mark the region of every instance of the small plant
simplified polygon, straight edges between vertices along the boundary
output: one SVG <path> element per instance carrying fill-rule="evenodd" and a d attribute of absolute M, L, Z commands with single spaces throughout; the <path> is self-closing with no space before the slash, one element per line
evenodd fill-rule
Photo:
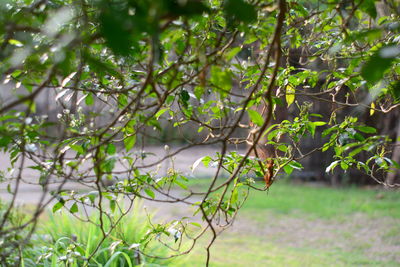
<path fill-rule="evenodd" d="M 24 266 L 66 266 L 70 267 L 81 266 L 105 266 L 109 267 L 130 266 L 168 266 L 172 261 L 176 263 L 178 259 L 168 257 L 168 248 L 158 242 L 151 242 L 148 238 L 149 233 L 153 231 L 153 227 L 150 216 L 142 213 L 138 207 L 125 216 L 116 224 L 109 218 L 100 218 L 99 213 L 94 212 L 90 216 L 90 222 L 84 221 L 70 214 L 65 212 L 50 214 L 48 220 L 44 221 L 33 241 L 35 244 L 34 249 L 30 249 L 25 252 Z M 120 217 L 122 214 L 111 214 L 111 217 Z M 109 230 L 106 234 L 102 232 L 101 228 Z M 150 255 L 157 255 L 157 257 L 147 256 Z M 99 227 L 100 223 L 105 226 Z"/>
<path fill-rule="evenodd" d="M 22 227 L 26 221 L 26 217 L 22 211 L 17 207 L 11 207 L 5 203 L 0 200 L 0 223 L 9 229 L 21 229 L 18 231 L 12 231 L 6 232 L 0 235 L 0 266 L 19 266 L 21 262 L 20 261 L 20 256 L 22 253 L 24 247 L 31 247 L 32 243 L 29 239 L 29 233 L 31 229 Z M 8 220 L 4 221 L 5 214 L 8 214 Z"/>

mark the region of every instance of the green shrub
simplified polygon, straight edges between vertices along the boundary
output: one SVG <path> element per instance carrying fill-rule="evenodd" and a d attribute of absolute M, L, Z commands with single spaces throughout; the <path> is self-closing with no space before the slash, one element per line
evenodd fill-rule
<path fill-rule="evenodd" d="M 168 258 L 171 251 L 165 246 L 156 240 L 148 240 L 149 234 L 152 230 L 153 226 L 146 215 L 141 213 L 137 207 L 127 215 L 112 229 L 110 220 L 103 216 L 104 229 L 110 232 L 105 238 L 100 227 L 100 222 L 99 213 L 94 212 L 90 217 L 91 223 L 85 222 L 65 212 L 53 214 L 50 214 L 48 220 L 45 220 L 39 228 L 37 235 L 31 240 L 34 244 L 34 249 L 25 250 L 24 266 L 105 266 L 109 267 L 130 266 L 169 266 L 173 261 L 175 265 L 178 258 Z M 117 218 L 121 214 L 112 214 Z M 146 256 L 148 255 L 155 255 L 158 257 Z M 141 251 L 145 251 L 144 255 Z"/>
<path fill-rule="evenodd" d="M 9 206 L 5 203 L 0 200 L 0 223 L 1 223 L 6 213 L 8 212 L 7 219 L 4 223 L 2 230 L 4 231 L 0 236 L 0 267 L 7 266 L 16 266 L 20 265 L 20 257 L 24 248 L 29 247 L 32 245 L 28 237 L 31 227 L 21 227 L 26 221 L 26 217 L 19 207 L 14 207 L 8 211 L 9 208 Z"/>

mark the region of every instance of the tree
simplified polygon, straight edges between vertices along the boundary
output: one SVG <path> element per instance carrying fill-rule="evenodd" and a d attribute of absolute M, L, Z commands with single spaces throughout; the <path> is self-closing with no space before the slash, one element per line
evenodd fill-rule
<path fill-rule="evenodd" d="M 97 210 L 104 239 L 127 212 L 135 199 L 175 202 L 196 206 L 205 224 L 195 236 L 189 234 L 184 220 L 155 227 L 136 249 L 143 255 L 147 255 L 146 244 L 151 238 L 172 236 L 167 230 L 173 228 L 175 240 L 188 239 L 193 243 L 187 248 L 177 247 L 171 250 L 171 256 L 187 253 L 201 236 L 208 232 L 212 235 L 207 251 L 207 266 L 210 258 L 209 248 L 217 236 L 216 226 L 224 221 L 221 227 L 229 226 L 251 190 L 267 190 L 277 175 L 303 169 L 301 160 L 319 151 L 333 156 L 326 168 L 327 174 L 340 167 L 345 171 L 354 167 L 385 186 L 395 186 L 393 177 L 388 184 L 384 179 L 386 173 L 400 167 L 391 157 L 393 140 L 365 123 L 375 116 L 385 118 L 392 113 L 397 118 L 400 97 L 399 34 L 399 8 L 395 1 L 386 1 L 377 8 L 375 0 L 277 1 L 215 0 L 113 0 L 7 0 L 0 3 L 0 52 L 3 89 L 0 107 L 1 132 L 0 147 L 10 158 L 11 168 L 3 172 L 2 179 L 9 187 L 12 198 L 0 222 L 0 238 L 25 229 L 29 230 L 21 242 L 7 242 L 0 244 L 2 262 L 8 262 L 13 247 L 23 247 L 34 232 L 38 218 L 52 200 L 57 200 L 52 210 L 65 209 L 84 220 L 92 220 L 78 211 L 90 207 Z M 170 151 L 162 160 L 167 160 L 185 149 L 196 146 L 216 145 L 220 149 L 215 154 L 199 159 L 194 165 L 216 166 L 215 177 L 210 177 L 207 189 L 202 192 L 193 191 L 187 184 L 188 178 L 172 167 L 166 176 L 158 176 L 155 172 L 158 161 L 143 165 L 140 160 L 148 156 L 142 149 L 148 142 L 168 143 L 165 133 L 171 126 L 185 144 Z M 43 187 L 43 197 L 30 219 L 18 227 L 10 226 L 9 221 L 27 167 L 36 170 L 39 178 L 36 182 Z M 92 190 L 88 193 L 64 190 L 66 182 L 78 183 Z M 303 141 L 309 137 L 318 138 L 320 145 L 304 150 Z M 265 184 L 255 183 L 254 177 L 264 177 L 271 167 L 273 175 Z M 243 155 L 229 149 L 245 143 L 248 147 Z M 186 192 L 184 197 L 173 196 L 171 189 L 177 186 Z M 107 186 L 104 180 L 118 178 L 113 186 Z M 119 199 L 122 195 L 130 204 L 124 208 Z M 276 112 L 283 110 L 289 114 L 283 118 Z M 193 195 L 201 197 L 199 202 L 192 202 Z M 50 190 L 52 195 L 50 201 L 44 197 Z M 57 188 L 50 189 L 52 182 L 57 182 Z M 111 215 L 116 210 L 121 211 L 119 216 Z"/>

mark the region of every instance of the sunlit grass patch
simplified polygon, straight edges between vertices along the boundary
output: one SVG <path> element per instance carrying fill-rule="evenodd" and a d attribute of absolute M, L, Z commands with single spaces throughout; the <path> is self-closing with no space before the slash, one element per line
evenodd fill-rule
<path fill-rule="evenodd" d="M 240 234 L 227 232 L 213 245 L 211 252 L 212 254 L 210 266 L 214 267 L 251 266 L 271 266 L 275 267 L 288 266 L 294 267 L 313 266 L 397 266 L 398 263 L 389 260 L 385 261 L 376 261 L 368 259 L 361 253 L 336 250 L 328 251 L 317 248 L 296 248 L 288 246 L 277 245 L 267 239 L 263 239 L 261 236 L 249 235 L 245 233 Z M 205 266 L 205 253 L 204 246 L 207 241 L 203 241 L 196 249 L 186 262 L 178 266 Z"/>
<path fill-rule="evenodd" d="M 396 218 L 400 218 L 400 195 L 398 191 L 394 191 L 365 189 L 354 187 L 338 188 L 309 184 L 294 184 L 283 181 L 276 181 L 268 191 L 252 191 L 241 212 L 249 212 L 258 215 L 258 211 L 271 210 L 278 214 L 284 214 L 295 213 L 312 217 L 321 218 L 331 218 L 340 219 L 340 217 L 358 213 L 366 214 L 371 217 L 375 218 L 385 216 Z M 198 188 L 204 191 L 211 180 L 203 177 L 202 179 L 194 179 L 190 181 L 192 187 Z"/>

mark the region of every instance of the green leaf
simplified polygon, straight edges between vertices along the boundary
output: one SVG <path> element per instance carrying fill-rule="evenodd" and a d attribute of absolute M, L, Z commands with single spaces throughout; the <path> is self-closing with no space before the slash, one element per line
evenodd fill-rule
<path fill-rule="evenodd" d="M 134 134 L 131 135 L 124 138 L 124 142 L 125 148 L 127 152 L 131 150 L 134 146 L 136 142 L 136 135 Z"/>
<path fill-rule="evenodd" d="M 54 213 L 63 207 L 65 203 L 64 201 L 60 201 L 58 202 L 53 206 L 52 211 Z"/>
<path fill-rule="evenodd" d="M 128 99 L 126 95 L 124 94 L 120 94 L 118 97 L 118 106 L 119 108 L 123 108 L 128 105 Z"/>
<path fill-rule="evenodd" d="M 84 154 L 84 150 L 82 146 L 81 145 L 73 144 L 74 145 L 70 145 L 70 149 L 71 148 L 80 154 Z"/>
<path fill-rule="evenodd" d="M 374 84 L 381 80 L 383 78 L 384 74 L 392 65 L 396 57 L 400 56 L 400 47 L 397 45 L 389 45 L 384 47 L 383 47 L 374 53 L 367 62 L 363 65 L 361 72 L 362 77 L 369 83 Z"/>
<path fill-rule="evenodd" d="M 333 162 L 326 168 L 325 172 L 328 173 L 334 170 L 334 169 L 340 162 L 340 160 L 338 160 Z"/>
<path fill-rule="evenodd" d="M 199 228 L 202 228 L 201 224 L 195 222 L 191 222 L 189 223 Z"/>
<path fill-rule="evenodd" d="M 349 167 L 349 166 L 346 162 L 342 161 L 340 162 L 340 166 L 343 170 L 347 170 Z"/>
<path fill-rule="evenodd" d="M 108 47 L 116 54 L 126 56 L 132 51 L 133 46 L 137 45 L 135 38 L 139 32 L 143 30 L 147 25 L 135 25 L 131 17 L 130 19 L 128 8 L 122 5 L 118 5 L 114 2 L 101 1 L 104 5 L 101 11 L 99 16 L 100 28 L 100 33 L 105 40 Z"/>
<path fill-rule="evenodd" d="M 392 83 L 391 83 L 389 87 L 390 92 L 392 95 L 392 96 L 396 102 L 399 102 L 400 100 L 400 81 L 396 81 Z M 372 105 L 371 106 L 372 108 Z"/>
<path fill-rule="evenodd" d="M 93 205 L 94 203 L 94 202 L 97 196 L 98 196 L 98 192 L 96 191 L 91 191 L 93 192 L 89 192 L 87 195 L 87 196 L 91 202 Z"/>
<path fill-rule="evenodd" d="M 315 117 L 323 118 L 323 116 L 321 114 L 311 113 L 308 115 Z M 326 124 L 326 123 L 325 122 L 325 124 Z"/>
<path fill-rule="evenodd" d="M 358 130 L 364 133 L 368 133 L 371 134 L 378 132 L 377 131 L 374 127 L 364 126 L 360 126 L 356 128 Z"/>
<path fill-rule="evenodd" d="M 175 180 L 174 183 L 180 187 L 185 190 L 189 189 L 188 188 L 186 185 L 177 180 Z"/>
<path fill-rule="evenodd" d="M 153 199 L 155 198 L 155 193 L 151 190 L 149 188 L 145 188 L 144 191 L 147 195 Z"/>
<path fill-rule="evenodd" d="M 209 167 L 210 163 L 212 162 L 212 158 L 209 156 L 204 156 L 206 157 L 202 158 L 202 160 L 201 160 L 203 164 L 205 167 Z"/>
<path fill-rule="evenodd" d="M 228 51 L 226 54 L 226 60 L 229 61 L 233 59 L 231 58 L 234 58 L 241 50 L 241 48 L 239 47 L 235 47 L 229 50 Z"/>
<path fill-rule="evenodd" d="M 224 4 L 224 9 L 229 22 L 232 24 L 236 22 L 241 22 L 250 23 L 256 20 L 257 18 L 257 13 L 255 7 L 248 3 L 242 0 L 226 0 Z"/>
<path fill-rule="evenodd" d="M 359 31 L 355 31 L 350 34 L 346 39 L 346 43 L 349 43 L 357 41 L 367 41 L 372 42 L 380 38 L 381 38 L 383 29 L 378 29 L 374 28 L 376 29 L 364 29 Z"/>
<path fill-rule="evenodd" d="M 373 18 L 375 19 L 377 16 L 377 12 L 375 4 L 375 0 L 359 0 L 358 2 L 362 1 L 360 6 L 359 7 L 361 10 L 365 12 Z"/>
<path fill-rule="evenodd" d="M 114 200 L 110 200 L 109 205 L 110 203 L 110 208 L 112 212 L 115 212 L 116 205 L 116 201 Z"/>
<path fill-rule="evenodd" d="M 230 91 L 232 88 L 232 75 L 231 70 L 227 69 L 223 69 L 219 67 L 215 66 L 214 65 L 211 69 L 211 74 L 210 81 L 217 87 L 216 89 L 217 91 L 219 87 L 220 88 L 226 91 Z M 222 96 L 223 96 L 227 93 L 225 92 L 221 92 Z"/>
<path fill-rule="evenodd" d="M 273 140 L 273 138 L 275 138 L 279 133 L 280 135 L 280 129 L 275 129 L 277 130 L 274 130 L 268 133 L 267 138 L 269 140 Z"/>
<path fill-rule="evenodd" d="M 231 199 L 230 204 L 231 202 L 231 205 L 236 203 L 238 199 L 238 191 L 237 187 L 235 187 L 232 192 Z"/>
<path fill-rule="evenodd" d="M 107 150 L 106 150 L 109 155 L 112 155 L 116 153 L 116 148 L 114 144 L 110 143 L 107 145 Z"/>
<path fill-rule="evenodd" d="M 160 109 L 155 115 L 156 119 L 158 120 L 161 115 L 165 113 L 165 112 L 169 110 L 169 108 L 163 108 L 165 109 Z"/>
<path fill-rule="evenodd" d="M 187 91 L 183 89 L 180 91 L 179 98 L 179 99 L 183 105 L 183 106 L 187 108 L 188 106 L 188 101 L 190 100 L 190 96 L 188 92 L 189 91 Z M 188 110 L 184 110 L 183 112 L 187 111 Z M 191 116 L 186 116 L 189 117 Z"/>
<path fill-rule="evenodd" d="M 379 157 L 375 159 L 375 163 L 380 167 L 382 168 L 386 168 L 388 167 L 386 161 L 381 157 Z"/>
<path fill-rule="evenodd" d="M 202 1 L 194 0 L 186 0 L 184 1 L 163 1 L 168 3 L 167 8 L 168 12 L 170 12 L 172 16 L 173 15 L 180 16 L 186 16 L 190 17 L 196 15 L 200 15 L 204 13 L 208 13 L 210 10 Z"/>
<path fill-rule="evenodd" d="M 355 133 L 354 136 L 355 139 L 359 141 L 364 141 L 365 139 L 365 137 L 359 133 Z"/>
<path fill-rule="evenodd" d="M 87 105 L 89 106 L 94 104 L 94 99 L 92 94 L 90 93 L 86 95 L 85 100 L 86 105 Z"/>
<path fill-rule="evenodd" d="M 294 161 L 292 161 L 288 164 L 293 168 L 299 170 L 303 169 L 303 167 L 301 163 Z"/>
<path fill-rule="evenodd" d="M 73 204 L 70 209 L 70 211 L 72 214 L 78 212 L 78 207 L 77 203 L 73 203 Z M 54 207 L 53 208 L 54 210 Z"/>
<path fill-rule="evenodd" d="M 280 145 L 276 148 L 279 150 L 286 153 L 288 150 L 288 146 L 283 144 L 281 145 Z"/>
<path fill-rule="evenodd" d="M 336 126 L 332 126 L 334 127 L 331 127 L 327 129 L 322 132 L 322 137 L 326 137 L 327 136 L 332 132 L 336 130 L 337 130 L 338 127 Z"/>
<path fill-rule="evenodd" d="M 109 61 L 102 60 L 102 59 L 97 57 L 91 53 L 87 51 L 85 51 L 83 55 L 91 70 L 98 74 L 100 76 L 98 77 L 103 77 L 108 74 L 118 78 L 122 79 L 122 75 L 118 72 L 118 67 L 111 62 Z"/>
<path fill-rule="evenodd" d="M 107 173 L 111 173 L 115 166 L 116 159 L 115 157 L 111 157 L 106 160 L 105 160 L 101 166 L 102 167 L 104 172 Z"/>
<path fill-rule="evenodd" d="M 395 168 L 400 169 L 400 164 L 395 161 L 393 161 L 393 160 L 386 157 L 383 157 L 389 164 L 394 166 Z"/>
<path fill-rule="evenodd" d="M 309 131 L 312 137 L 314 137 L 315 134 L 316 126 L 313 122 L 308 122 L 307 124 L 307 128 Z"/>
<path fill-rule="evenodd" d="M 180 93 L 180 99 L 184 102 L 185 102 L 189 101 L 190 97 L 189 92 L 183 89 L 182 89 Z"/>
<path fill-rule="evenodd" d="M 7 136 L 3 136 L 0 140 L 0 147 L 6 147 L 11 143 L 12 139 L 11 137 Z"/>
<path fill-rule="evenodd" d="M 256 110 L 248 109 L 247 111 L 249 115 L 251 121 L 255 124 L 259 126 L 262 126 L 264 124 L 264 120 L 263 118 Z"/>
<path fill-rule="evenodd" d="M 194 89 L 194 94 L 199 101 L 203 95 L 205 91 L 205 87 L 203 86 L 196 86 Z"/>
<path fill-rule="evenodd" d="M 317 122 L 313 122 L 315 126 L 322 126 L 328 124 L 326 122 L 320 121 L 315 121 Z"/>
<path fill-rule="evenodd" d="M 294 168 L 288 164 L 284 166 L 283 169 L 285 172 L 285 173 L 289 175 L 293 172 Z"/>
<path fill-rule="evenodd" d="M 360 148 L 357 148 L 352 151 L 348 154 L 350 156 L 348 157 L 353 157 L 363 151 L 365 149 L 362 147 L 358 147 Z"/>

